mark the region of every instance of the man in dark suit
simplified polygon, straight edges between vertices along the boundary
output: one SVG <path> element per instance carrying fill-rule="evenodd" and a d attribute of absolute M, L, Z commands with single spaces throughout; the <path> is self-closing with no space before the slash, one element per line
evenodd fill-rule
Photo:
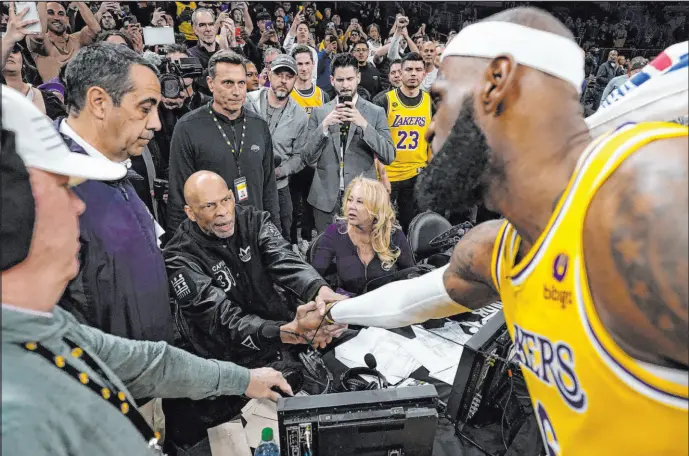
<path fill-rule="evenodd" d="M 339 54 L 333 60 L 331 68 L 331 82 L 337 97 L 329 103 L 313 110 L 309 120 L 307 145 L 301 156 L 305 164 L 316 169 L 308 198 L 308 202 L 313 206 L 316 229 L 321 233 L 331 223 L 341 207 L 344 190 L 354 177 L 362 174 L 366 177 L 376 179 L 375 157 L 386 166 L 395 160 L 395 152 L 384 110 L 357 95 L 357 89 L 361 77 L 356 59 L 351 54 Z M 350 97 L 351 101 L 342 102 L 342 97 Z"/>

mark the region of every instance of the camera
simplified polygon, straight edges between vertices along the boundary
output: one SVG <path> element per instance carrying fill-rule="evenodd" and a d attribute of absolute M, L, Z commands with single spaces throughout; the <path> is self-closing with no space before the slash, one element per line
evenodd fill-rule
<path fill-rule="evenodd" d="M 181 94 L 186 88 L 183 78 L 194 78 L 202 75 L 203 68 L 199 59 L 195 57 L 180 58 L 179 60 L 172 60 L 166 57 L 163 57 L 159 66 L 160 75 L 159 79 L 161 86 L 161 93 L 163 97 L 172 99 L 179 98 Z"/>

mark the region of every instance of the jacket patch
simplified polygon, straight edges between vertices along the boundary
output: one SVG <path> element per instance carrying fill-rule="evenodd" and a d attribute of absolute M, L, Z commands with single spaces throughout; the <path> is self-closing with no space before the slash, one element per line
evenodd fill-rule
<path fill-rule="evenodd" d="M 255 144 L 251 146 L 251 151 L 254 152 L 258 152 L 260 149 L 261 148 L 257 145 Z"/>
<path fill-rule="evenodd" d="M 240 246 L 239 252 L 239 256 L 241 261 L 245 263 L 250 261 L 251 259 L 251 255 L 250 246 L 245 247 L 247 248 L 241 248 Z"/>
<path fill-rule="evenodd" d="M 269 221 L 265 224 L 267 232 L 274 237 L 282 237 L 281 233 L 273 223 Z"/>
<path fill-rule="evenodd" d="M 190 301 L 196 293 L 196 288 L 194 283 L 186 273 L 180 272 L 170 277 L 170 283 L 177 300 L 184 303 Z"/>
<path fill-rule="evenodd" d="M 226 293 L 230 292 L 233 286 L 236 286 L 236 280 L 232 275 L 229 269 L 226 265 L 224 261 L 220 261 L 220 262 L 212 266 L 212 270 L 216 281 L 222 288 Z"/>
<path fill-rule="evenodd" d="M 247 336 L 241 343 L 241 345 L 254 350 L 259 351 L 261 350 L 256 346 L 251 336 Z"/>

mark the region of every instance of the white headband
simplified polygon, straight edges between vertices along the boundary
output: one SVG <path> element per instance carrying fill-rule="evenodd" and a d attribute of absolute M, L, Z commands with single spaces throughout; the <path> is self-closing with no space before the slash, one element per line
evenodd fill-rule
<path fill-rule="evenodd" d="M 551 33 L 512 23 L 496 21 L 485 21 L 470 25 L 463 29 L 447 46 L 441 57 L 441 61 L 447 56 L 458 56 L 494 58 L 500 55 L 511 55 L 517 63 L 533 68 L 566 81 L 573 85 L 580 94 L 585 77 L 584 66 L 584 52 L 575 42 L 567 38 Z"/>

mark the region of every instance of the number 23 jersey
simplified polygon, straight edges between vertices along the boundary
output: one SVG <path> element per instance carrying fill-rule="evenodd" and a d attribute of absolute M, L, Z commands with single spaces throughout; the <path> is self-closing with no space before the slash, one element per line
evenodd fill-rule
<path fill-rule="evenodd" d="M 410 179 L 417 175 L 421 169 L 427 165 L 428 159 L 429 144 L 426 140 L 426 133 L 432 118 L 432 101 L 429 93 L 421 92 L 421 99 L 417 105 L 413 106 L 405 105 L 398 93 L 400 89 L 396 89 L 387 93 L 388 105 L 386 111 L 391 135 L 396 152 L 395 161 L 386 167 L 388 177 L 391 182 L 401 181 Z"/>

